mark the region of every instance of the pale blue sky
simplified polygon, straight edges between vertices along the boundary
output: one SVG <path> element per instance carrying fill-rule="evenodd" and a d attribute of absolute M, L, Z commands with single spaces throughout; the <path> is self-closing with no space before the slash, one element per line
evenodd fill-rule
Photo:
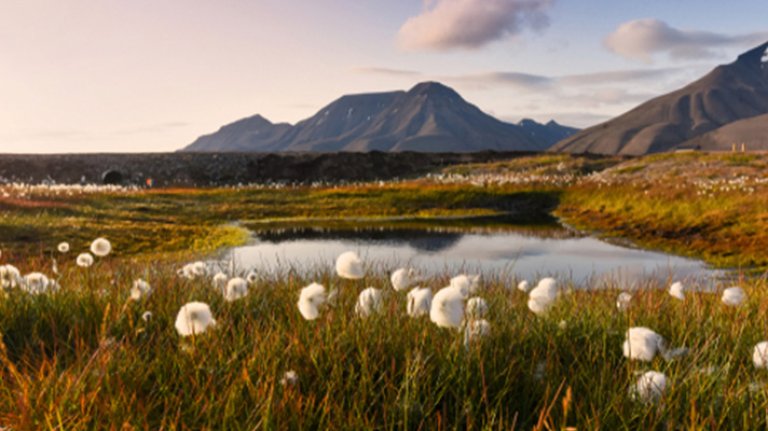
<path fill-rule="evenodd" d="M 718 64 L 732 61 L 738 53 L 767 40 L 768 1 L 742 0 L 737 3 L 709 0 L 378 0 L 291 1 L 287 0 L 3 0 L 0 11 L 0 152 L 84 152 L 173 151 L 228 122 L 258 113 L 275 122 L 295 122 L 312 114 L 341 94 L 406 89 L 422 80 L 439 80 L 451 86 L 482 109 L 510 122 L 529 116 L 542 122 L 552 118 L 569 125 L 586 126 L 628 110 L 639 102 L 687 83 Z"/>

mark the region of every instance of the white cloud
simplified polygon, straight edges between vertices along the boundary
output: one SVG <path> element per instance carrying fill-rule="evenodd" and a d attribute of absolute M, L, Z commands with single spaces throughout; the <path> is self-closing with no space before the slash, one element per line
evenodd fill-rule
<path fill-rule="evenodd" d="M 746 47 L 765 42 L 768 38 L 768 33 L 764 32 L 733 35 L 702 31 L 677 29 L 660 20 L 650 18 L 630 21 L 622 24 L 604 39 L 604 45 L 613 52 L 627 58 L 651 63 L 654 55 L 664 53 L 675 59 L 693 59 L 718 56 L 720 49 L 728 47 Z"/>
<path fill-rule="evenodd" d="M 400 28 L 398 36 L 400 45 L 408 50 L 448 50 L 457 48 L 472 49 L 481 47 L 491 42 L 517 35 L 526 28 L 540 30 L 548 26 L 549 21 L 546 12 L 553 0 L 429 0 L 424 2 L 424 8 L 420 15 L 409 18 Z"/>

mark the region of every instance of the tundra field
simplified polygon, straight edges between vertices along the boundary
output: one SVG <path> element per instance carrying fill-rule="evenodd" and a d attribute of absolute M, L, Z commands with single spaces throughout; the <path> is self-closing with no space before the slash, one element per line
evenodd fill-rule
<path fill-rule="evenodd" d="M 764 273 L 768 266 L 768 154 L 677 153 L 629 159 L 547 155 L 449 167 L 417 178 L 397 181 L 306 186 L 266 184 L 227 188 L 141 189 L 128 187 L 0 185 L 0 266 L 0 333 L 0 427 L 11 430 L 56 429 L 685 429 L 755 429 L 768 427 L 768 344 L 767 300 Z M 597 236 L 700 259 L 729 272 L 727 278 L 713 281 L 715 293 L 689 284 L 666 291 L 675 279 L 630 291 L 620 284 L 593 291 L 564 278 L 529 280 L 532 290 L 489 272 L 477 280 L 458 277 L 460 269 L 410 283 L 390 278 L 393 269 L 382 262 L 339 259 L 336 267 L 315 264 L 260 273 L 198 264 L 225 248 L 247 243 L 252 229 L 291 226 L 415 226 L 436 222 L 458 228 L 469 223 L 465 217 L 503 215 L 524 225 L 556 220 Z M 430 289 L 431 306 L 408 294 L 416 285 Z"/>

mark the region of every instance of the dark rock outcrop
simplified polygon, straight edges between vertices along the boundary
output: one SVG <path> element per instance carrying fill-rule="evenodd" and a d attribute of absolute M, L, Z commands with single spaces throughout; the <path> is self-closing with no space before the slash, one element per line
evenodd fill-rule
<path fill-rule="evenodd" d="M 376 181 L 419 176 L 453 164 L 486 162 L 517 157 L 531 153 L 504 153 L 490 152 L 468 153 L 415 153 L 411 152 L 389 153 L 378 152 L 358 153 L 161 153 L 139 154 L 72 154 L 44 155 L 0 154 L 0 183 L 7 182 L 76 184 L 81 183 L 99 184 L 112 183 L 146 185 L 149 178 L 154 186 L 193 186 L 198 187 L 277 182 L 294 183 Z"/>

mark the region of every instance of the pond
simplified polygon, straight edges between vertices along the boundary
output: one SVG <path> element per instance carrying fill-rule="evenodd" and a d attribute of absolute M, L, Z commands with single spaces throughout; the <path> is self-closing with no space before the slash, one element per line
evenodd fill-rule
<path fill-rule="evenodd" d="M 459 227 L 433 226 L 408 227 L 394 226 L 328 228 L 300 226 L 256 231 L 252 244 L 232 249 L 223 256 L 223 261 L 233 263 L 236 268 L 271 271 L 279 267 L 314 268 L 320 266 L 332 268 L 336 257 L 342 252 L 354 250 L 377 271 L 389 271 L 407 265 L 415 268 L 425 275 L 441 276 L 462 273 L 476 273 L 513 280 L 527 279 L 532 281 L 544 276 L 554 276 L 571 281 L 580 286 L 596 287 L 604 283 L 621 283 L 622 287 L 631 288 L 653 279 L 664 281 L 683 279 L 702 281 L 720 275 L 719 271 L 711 270 L 701 261 L 609 243 L 592 237 L 580 235 L 561 226 L 526 227 L 463 225 Z"/>

